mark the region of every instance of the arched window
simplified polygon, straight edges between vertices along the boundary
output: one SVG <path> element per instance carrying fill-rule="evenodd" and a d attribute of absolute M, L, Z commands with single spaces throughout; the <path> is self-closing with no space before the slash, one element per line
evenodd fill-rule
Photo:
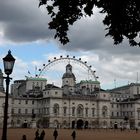
<path fill-rule="evenodd" d="M 103 106 L 102 109 L 102 115 L 103 117 L 107 117 L 107 106 Z"/>
<path fill-rule="evenodd" d="M 59 128 L 59 121 L 58 120 L 54 120 L 54 126 L 55 128 Z"/>
<path fill-rule="evenodd" d="M 77 117 L 83 117 L 83 109 L 84 111 L 83 105 L 78 105 L 77 112 Z"/>
<path fill-rule="evenodd" d="M 67 126 L 67 121 L 65 119 L 63 122 L 63 127 L 66 128 Z"/>
<path fill-rule="evenodd" d="M 67 107 L 63 107 L 64 116 L 68 115 L 67 114 Z"/>
<path fill-rule="evenodd" d="M 107 121 L 103 121 L 103 128 L 107 128 Z"/>
<path fill-rule="evenodd" d="M 59 115 L 59 105 L 58 104 L 54 104 L 53 111 L 54 115 L 57 116 Z"/>

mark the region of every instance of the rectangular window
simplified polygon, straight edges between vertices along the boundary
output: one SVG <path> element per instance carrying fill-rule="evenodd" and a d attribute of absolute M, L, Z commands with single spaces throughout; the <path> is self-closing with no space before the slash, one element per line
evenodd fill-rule
<path fill-rule="evenodd" d="M 114 107 L 113 103 L 112 105 L 112 109 Z"/>
<path fill-rule="evenodd" d="M 114 112 L 112 112 L 112 118 L 114 116 Z"/>
<path fill-rule="evenodd" d="M 28 112 L 28 109 L 25 109 L 25 114 L 29 113 Z"/>
<path fill-rule="evenodd" d="M 140 110 L 136 113 L 138 113 L 138 119 L 140 119 Z"/>
<path fill-rule="evenodd" d="M 95 108 L 92 108 L 92 117 L 96 116 L 95 115 Z"/>
<path fill-rule="evenodd" d="M 66 116 L 67 112 L 67 107 L 65 107 L 63 108 L 64 112 L 64 116 Z"/>
<path fill-rule="evenodd" d="M 21 113 L 21 109 L 18 109 L 18 113 L 20 114 Z"/>
<path fill-rule="evenodd" d="M 49 108 L 46 108 L 46 114 L 49 115 Z"/>
<path fill-rule="evenodd" d="M 85 108 L 85 114 L 87 118 L 88 116 L 88 108 Z"/>
<path fill-rule="evenodd" d="M 28 104 L 28 100 L 27 101 L 26 99 L 25 104 Z"/>
<path fill-rule="evenodd" d="M 34 104 L 34 100 L 33 99 L 32 104 Z"/>
<path fill-rule="evenodd" d="M 19 104 L 21 104 L 21 100 L 19 100 Z"/>
<path fill-rule="evenodd" d="M 129 104 L 127 104 L 127 109 L 129 106 Z"/>
<path fill-rule="evenodd" d="M 133 112 L 131 112 L 131 118 L 133 116 Z"/>
<path fill-rule="evenodd" d="M 34 109 L 32 109 L 32 114 L 34 114 Z"/>
<path fill-rule="evenodd" d="M 14 109 L 11 110 L 12 114 L 14 114 Z"/>
<path fill-rule="evenodd" d="M 73 107 L 72 110 L 72 116 L 75 116 L 75 107 Z"/>

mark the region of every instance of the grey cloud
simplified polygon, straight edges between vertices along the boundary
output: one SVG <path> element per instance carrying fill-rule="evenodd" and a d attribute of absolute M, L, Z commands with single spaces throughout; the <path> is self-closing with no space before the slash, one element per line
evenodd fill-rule
<path fill-rule="evenodd" d="M 130 47 L 128 43 L 128 39 L 127 41 L 125 37 L 124 40 L 121 44 L 117 45 L 114 45 L 113 43 L 113 39 L 110 37 L 105 37 L 105 34 L 108 32 L 104 29 L 107 28 L 103 25 L 102 21 L 103 19 L 103 15 L 96 13 L 96 15 L 95 15 L 90 18 L 84 18 L 78 21 L 75 25 L 71 27 L 69 34 L 70 39 L 70 43 L 63 47 L 62 48 L 69 51 L 77 51 L 81 50 L 86 51 L 93 51 L 99 53 L 103 53 L 103 55 L 109 54 L 112 55 L 119 55 L 126 54 L 133 55 L 131 54 L 139 55 L 140 51 L 140 49 L 136 47 Z"/>
<path fill-rule="evenodd" d="M 29 0 L 31 1 L 25 0 L 16 0 L 14 1 L 9 0 L 5 1 L 1 1 L 0 4 L 0 22 L 4 32 L 4 37 L 9 40 L 15 42 L 27 42 L 34 41 L 42 39 L 50 38 L 53 36 L 53 32 L 48 29 L 48 24 L 49 18 L 46 11 L 44 12 L 41 11 L 41 8 L 38 8 L 38 5 L 39 1 L 37 0 Z"/>
<path fill-rule="evenodd" d="M 2 0 L 4 1 L 0 1 L 0 25 L 2 26 L 4 33 L 4 38 L 14 42 L 27 42 L 41 40 L 52 39 L 54 35 L 53 31 L 48 29 L 48 23 L 50 19 L 45 8 L 43 12 L 38 6 L 39 1 L 37 0 L 13 0 L 15 1 L 7 0 Z M 137 48 L 129 47 L 129 45 L 126 40 L 121 44 L 116 46 L 113 45 L 113 40 L 109 37 L 105 37 L 106 31 L 105 32 L 105 27 L 102 22 L 104 16 L 97 11 L 93 13 L 95 13 L 92 17 L 88 18 L 89 17 L 83 18 L 75 23 L 74 25 L 70 27 L 69 35 L 70 41 L 67 45 L 63 46 L 59 43 L 60 48 L 67 51 L 93 51 L 99 54 L 99 58 L 101 59 L 110 55 L 111 56 L 115 55 L 119 57 L 120 55 L 124 54 L 130 56 L 131 54 L 139 56 L 140 50 L 139 48 Z"/>

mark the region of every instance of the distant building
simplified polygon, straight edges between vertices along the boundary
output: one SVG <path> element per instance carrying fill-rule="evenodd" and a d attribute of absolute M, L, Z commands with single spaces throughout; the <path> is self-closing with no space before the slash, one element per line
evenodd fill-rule
<path fill-rule="evenodd" d="M 49 84 L 46 78 L 42 78 L 32 77 L 28 77 L 24 80 L 16 80 L 11 86 L 11 94 L 9 98 L 8 123 L 8 127 L 31 127 L 35 126 L 39 127 L 58 128 L 112 128 L 127 127 L 131 128 L 140 127 L 140 84 L 135 83 L 120 87 L 110 90 L 102 90 L 100 86 L 100 82 L 96 80 L 83 80 L 76 84 L 76 78 L 72 71 L 72 65 L 68 64 L 66 67 L 66 70 L 62 77 L 62 86 L 58 87 L 57 85 Z M 3 85 L 3 76 L 1 76 L 0 83 L 0 127 L 2 127 L 3 119 L 4 98 L 5 96 Z"/>

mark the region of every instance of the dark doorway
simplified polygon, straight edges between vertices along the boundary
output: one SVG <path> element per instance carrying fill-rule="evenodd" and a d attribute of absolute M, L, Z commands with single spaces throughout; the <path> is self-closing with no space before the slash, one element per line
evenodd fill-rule
<path fill-rule="evenodd" d="M 23 128 L 27 128 L 27 123 L 25 123 L 27 122 L 23 123 Z"/>
<path fill-rule="evenodd" d="M 87 129 L 88 127 L 88 121 L 85 121 L 85 125 L 84 128 Z"/>
<path fill-rule="evenodd" d="M 83 127 L 83 119 L 82 121 L 81 119 L 77 121 L 77 129 L 82 129 Z"/>
<path fill-rule="evenodd" d="M 114 128 L 114 129 L 118 129 L 118 125 L 115 121 Z"/>
<path fill-rule="evenodd" d="M 75 121 L 72 121 L 72 129 L 76 128 L 75 127 Z"/>

